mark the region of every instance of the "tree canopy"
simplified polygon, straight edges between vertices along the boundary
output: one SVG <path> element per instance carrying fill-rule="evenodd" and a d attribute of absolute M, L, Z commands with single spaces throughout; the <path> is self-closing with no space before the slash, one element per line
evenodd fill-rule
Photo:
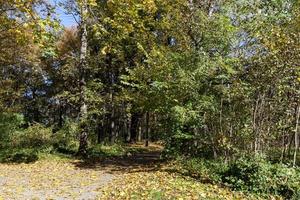
<path fill-rule="evenodd" d="M 299 165 L 300 75 L 300 5 L 298 0 L 274 0 L 270 1 L 256 0 L 232 0 L 228 1 L 214 0 L 197 1 L 193 0 L 70 0 L 54 5 L 42 0 L 0 0 L 0 147 L 7 147 L 12 140 L 16 143 L 19 132 L 31 133 L 36 127 L 47 130 L 31 135 L 21 134 L 23 138 L 34 141 L 35 136 L 41 140 L 43 134 L 49 134 L 49 138 L 55 138 L 55 147 L 67 151 L 76 148 L 80 155 L 87 156 L 90 150 L 95 144 L 133 143 L 144 140 L 146 147 L 149 141 L 160 141 L 164 144 L 166 157 L 186 156 L 213 159 L 223 159 L 227 162 L 238 158 L 244 154 L 264 155 L 273 162 L 281 162 L 295 166 Z M 59 6 L 78 20 L 78 24 L 71 27 L 63 27 L 57 15 L 55 6 Z"/>

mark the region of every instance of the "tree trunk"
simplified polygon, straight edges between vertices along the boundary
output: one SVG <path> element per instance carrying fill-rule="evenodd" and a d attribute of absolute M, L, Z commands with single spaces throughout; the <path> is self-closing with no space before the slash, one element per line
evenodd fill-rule
<path fill-rule="evenodd" d="M 88 11 L 87 4 L 87 0 L 83 0 L 82 2 L 81 11 L 81 39 L 80 60 L 79 66 L 80 76 L 80 112 L 79 116 L 80 126 L 80 138 L 79 136 L 80 142 L 78 152 L 79 155 L 83 155 L 83 156 L 87 154 L 88 141 L 87 120 L 87 108 L 85 92 L 86 88 L 85 72 L 87 63 L 87 15 Z"/>
<path fill-rule="evenodd" d="M 59 129 L 62 128 L 63 124 L 63 106 L 61 102 L 59 102 L 59 118 L 58 125 Z"/>
<path fill-rule="evenodd" d="M 142 140 L 142 124 L 140 123 L 138 127 L 138 142 L 141 142 Z"/>
<path fill-rule="evenodd" d="M 257 146 L 258 142 L 257 139 L 258 141 L 257 134 L 256 119 L 257 112 L 258 106 L 258 99 L 256 99 L 256 101 L 253 113 L 252 128 L 254 136 L 254 152 L 257 153 Z"/>
<path fill-rule="evenodd" d="M 130 141 L 131 143 L 135 143 L 137 138 L 138 128 L 138 123 L 140 119 L 140 113 L 133 113 L 131 119 L 130 136 L 131 134 Z"/>
<path fill-rule="evenodd" d="M 130 142 L 131 140 L 131 132 L 130 134 L 131 128 L 131 119 L 129 116 L 126 120 L 126 142 Z"/>
<path fill-rule="evenodd" d="M 291 155 L 291 151 L 292 145 L 294 141 L 295 137 L 294 139 L 293 135 L 289 135 L 289 137 L 288 148 L 287 146 L 288 150 L 287 153 L 288 151 L 287 155 L 288 159 Z"/>
<path fill-rule="evenodd" d="M 145 134 L 145 146 L 148 147 L 149 145 L 149 112 L 146 112 L 146 125 L 145 129 L 146 127 Z"/>
<path fill-rule="evenodd" d="M 295 134 L 295 139 L 294 137 L 295 143 L 294 157 L 293 160 L 293 166 L 296 166 L 297 154 L 297 153 L 299 146 L 299 141 L 298 134 L 299 124 L 300 110 L 300 106 L 298 106 L 296 112 L 296 119 Z"/>
<path fill-rule="evenodd" d="M 97 143 L 100 144 L 103 140 L 104 142 L 104 128 L 103 121 L 102 121 L 98 123 L 97 132 Z"/>
<path fill-rule="evenodd" d="M 282 148 L 280 160 L 281 164 L 282 163 L 285 157 L 286 150 L 285 139 L 285 132 L 283 132 L 282 139 L 282 144 L 281 148 Z"/>
<path fill-rule="evenodd" d="M 113 144 L 114 144 L 116 136 L 116 130 L 115 115 L 114 100 L 113 91 L 111 88 L 110 94 L 111 104 L 111 108 L 110 123 L 110 143 Z"/>

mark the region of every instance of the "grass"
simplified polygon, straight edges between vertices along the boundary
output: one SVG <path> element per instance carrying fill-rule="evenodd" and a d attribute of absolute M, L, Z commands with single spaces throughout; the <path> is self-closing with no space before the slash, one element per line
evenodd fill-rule
<path fill-rule="evenodd" d="M 0 149 L 0 162 L 23 163 L 27 163 L 34 162 L 38 160 L 55 160 L 78 159 L 75 157 L 76 149 L 69 149 L 55 148 L 52 146 L 46 146 L 48 147 L 32 148 L 4 148 Z M 137 144 L 117 144 L 111 145 L 99 144 L 91 146 L 88 151 L 88 158 L 106 158 L 119 157 L 123 157 L 137 153 L 150 152 L 159 147 L 154 145 L 148 147 L 144 147 L 143 143 L 139 143 Z"/>
<path fill-rule="evenodd" d="M 7 149 L 1 149 L 0 152 L 0 162 L 5 163 L 28 163 L 35 162 L 39 160 L 67 160 L 74 159 L 74 156 L 67 154 L 60 153 L 55 151 L 48 151 L 44 149 L 22 148 L 24 149 L 19 148 L 11 149 L 13 148 L 9 148 Z"/>
<path fill-rule="evenodd" d="M 110 145 L 100 144 L 92 146 L 89 150 L 89 154 L 88 156 L 92 158 L 95 157 L 100 157 L 104 158 L 113 157 L 122 157 L 130 155 L 137 153 L 145 153 L 153 151 L 162 150 L 162 147 L 158 145 L 153 144 L 148 147 L 145 147 L 143 143 L 138 143 L 136 144 L 118 144 Z"/>

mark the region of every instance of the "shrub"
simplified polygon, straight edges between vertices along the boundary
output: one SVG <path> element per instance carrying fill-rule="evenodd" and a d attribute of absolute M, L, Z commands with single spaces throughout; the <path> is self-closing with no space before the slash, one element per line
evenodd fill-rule
<path fill-rule="evenodd" d="M 0 161 L 5 162 L 22 163 L 28 163 L 37 161 L 39 159 L 38 154 L 37 152 L 31 149 L 18 149 L 13 151 L 7 152 L 6 151 L 5 157 Z"/>
<path fill-rule="evenodd" d="M 270 165 L 268 165 L 264 159 L 259 157 L 242 157 L 230 164 L 228 170 L 224 173 L 223 180 L 226 183 L 231 187 L 240 190 L 247 190 L 257 192 L 266 193 L 270 192 L 268 187 L 271 175 Z"/>
<path fill-rule="evenodd" d="M 257 156 L 245 156 L 247 157 L 242 157 L 233 162 L 229 165 L 228 170 L 223 173 L 222 177 L 222 181 L 227 185 L 234 189 L 243 190 L 265 195 L 265 194 L 269 194 L 280 195 L 288 199 L 299 199 L 300 189 L 300 181 L 299 183 L 300 175 L 299 170 L 292 168 L 286 166 L 281 164 L 276 164 L 274 165 L 267 161 L 263 157 Z"/>
<path fill-rule="evenodd" d="M 183 133 L 179 131 L 174 135 L 166 139 L 166 142 L 164 150 L 163 155 L 165 158 L 175 158 L 183 155 L 187 156 L 191 156 L 192 154 L 197 153 L 197 151 L 198 149 L 194 147 L 194 143 L 195 139 L 194 136 L 188 133 Z"/>
<path fill-rule="evenodd" d="M 180 165 L 183 171 L 188 175 L 197 178 L 201 179 L 203 181 L 216 183 L 220 183 L 221 181 L 221 174 L 222 174 L 227 170 L 227 166 L 226 163 L 221 160 L 216 161 L 214 160 L 208 160 L 200 158 L 186 158 L 182 157 L 178 160 L 180 163 Z"/>
<path fill-rule="evenodd" d="M 70 154 L 75 153 L 75 152 L 78 148 L 78 141 L 77 139 L 78 127 L 77 123 L 72 122 L 67 120 L 63 127 L 53 135 L 53 140 L 54 144 L 53 145 L 56 150 L 61 153 L 65 153 Z"/>
<path fill-rule="evenodd" d="M 166 158 L 174 158 L 182 156 L 191 157 L 198 157 L 210 159 L 213 155 L 212 148 L 208 147 L 207 144 L 202 141 L 201 141 L 200 136 L 196 136 L 192 133 L 186 132 L 177 131 L 174 135 L 165 139 L 165 147 L 163 153 L 163 157 Z"/>
<path fill-rule="evenodd" d="M 19 133 L 20 141 L 20 146 L 24 148 L 24 147 L 31 148 L 35 148 L 48 147 L 52 145 L 52 132 L 51 128 L 47 128 L 40 124 L 35 124 L 31 126 Z"/>
<path fill-rule="evenodd" d="M 6 146 L 11 143 L 15 143 L 14 138 L 15 140 L 15 136 L 14 133 L 18 130 L 19 130 L 21 126 L 24 122 L 24 118 L 22 115 L 13 113 L 0 113 L 0 147 L 2 147 Z"/>
<path fill-rule="evenodd" d="M 271 169 L 273 177 L 272 178 L 272 185 L 271 183 L 272 191 L 273 193 L 278 194 L 287 198 L 288 199 L 300 199 L 300 170 L 295 168 L 292 168 L 282 164 L 274 164 Z"/>
<path fill-rule="evenodd" d="M 255 193 L 262 196 L 279 195 L 287 199 L 300 199 L 300 169 L 294 168 L 281 164 L 272 164 L 263 157 L 261 156 L 250 155 L 248 156 L 242 156 L 228 164 L 226 164 L 221 160 L 209 160 L 201 158 L 194 158 L 182 157 L 177 160 L 176 167 L 180 166 L 179 171 L 185 174 L 201 180 L 202 181 L 224 184 L 236 190 L 240 190 Z"/>

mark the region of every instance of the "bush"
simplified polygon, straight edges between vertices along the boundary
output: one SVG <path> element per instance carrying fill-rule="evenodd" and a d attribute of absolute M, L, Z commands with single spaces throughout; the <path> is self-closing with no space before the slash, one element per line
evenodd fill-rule
<path fill-rule="evenodd" d="M 75 123 L 67 123 L 62 129 L 55 133 L 54 134 L 51 127 L 46 127 L 40 124 L 34 124 L 25 129 L 26 128 L 21 129 L 20 123 L 13 124 L 12 117 L 11 120 L 6 120 L 10 122 L 0 124 L 1 128 L 6 127 L 10 127 L 5 129 L 7 134 L 9 131 L 9 138 L 7 135 L 5 140 L 0 140 L 0 158 L 0 162 L 31 162 L 36 160 L 40 157 L 38 155 L 46 154 L 48 155 L 56 152 L 68 154 L 74 153 L 78 147 L 78 143 L 76 137 L 77 130 Z"/>
<path fill-rule="evenodd" d="M 196 136 L 192 133 L 186 132 L 177 131 L 174 135 L 165 139 L 166 143 L 165 142 L 165 147 L 163 153 L 163 157 L 166 158 L 174 158 L 182 156 L 191 157 L 198 157 L 210 159 L 213 155 L 214 154 L 211 147 L 201 141 L 200 136 Z"/>
<path fill-rule="evenodd" d="M 14 133 L 18 130 L 19 130 L 22 124 L 24 124 L 24 118 L 22 115 L 13 113 L 0 113 L 0 148 L 6 146 L 11 143 L 15 143 L 14 138 L 15 137 Z"/>
<path fill-rule="evenodd" d="M 194 137 L 188 134 L 177 133 L 176 135 L 168 138 L 167 140 L 163 154 L 164 157 L 166 158 L 170 158 L 177 157 L 181 155 L 185 155 L 189 153 L 190 152 L 192 152 L 190 148 L 192 145 Z"/>
<path fill-rule="evenodd" d="M 223 178 L 223 182 L 227 183 L 229 186 L 239 190 L 247 190 L 257 192 L 266 193 L 270 192 L 268 187 L 270 179 L 268 178 L 272 176 L 270 168 L 270 165 L 266 164 L 265 159 L 258 157 L 250 158 L 252 157 L 243 157 L 230 164 L 228 170 L 224 174 Z"/>
<path fill-rule="evenodd" d="M 279 195 L 287 199 L 300 199 L 300 169 L 294 168 L 281 164 L 272 164 L 263 157 L 259 156 L 250 155 L 248 156 L 242 156 L 236 160 L 226 165 L 222 160 L 209 160 L 201 158 L 194 158 L 182 157 L 178 159 L 175 166 L 176 168 L 181 167 L 176 171 L 182 172 L 186 175 L 199 179 L 202 181 L 223 184 L 232 188 L 232 189 L 245 191 L 258 194 L 266 197 L 270 195 Z"/>
<path fill-rule="evenodd" d="M 37 152 L 31 149 L 17 149 L 12 151 L 10 150 L 5 152 L 5 153 L 4 157 L 1 157 L 1 162 L 5 162 L 22 163 L 28 163 L 37 161 L 39 159 L 38 154 Z"/>
<path fill-rule="evenodd" d="M 227 185 L 234 189 L 248 191 L 264 195 L 267 194 L 280 195 L 286 198 L 291 199 L 299 199 L 300 189 L 300 175 L 299 170 L 292 168 L 279 164 L 273 165 L 267 161 L 263 157 L 257 156 L 249 156 L 245 157 L 242 157 L 233 162 L 229 165 L 228 170 L 223 173 L 222 177 L 222 181 Z"/>
<path fill-rule="evenodd" d="M 75 153 L 78 148 L 78 138 L 77 140 L 78 127 L 77 123 L 72 122 L 70 121 L 66 121 L 66 122 L 64 125 L 58 132 L 54 133 L 53 138 L 54 145 L 53 143 L 53 145 L 56 150 L 61 153 L 65 153 L 70 154 Z"/>
<path fill-rule="evenodd" d="M 52 132 L 51 128 L 47 128 L 40 124 L 35 124 L 31 126 L 19 133 L 20 141 L 20 147 L 32 148 L 36 148 L 47 147 L 51 146 L 53 142 L 52 141 Z"/>
<path fill-rule="evenodd" d="M 222 174 L 227 170 L 227 166 L 224 162 L 220 160 L 218 161 L 202 159 L 203 158 L 183 158 L 183 157 L 177 160 L 181 163 L 180 164 L 181 168 L 187 176 L 188 175 L 197 178 L 201 179 L 203 181 L 207 182 L 220 183 L 222 179 L 221 174 Z"/>
<path fill-rule="evenodd" d="M 285 197 L 289 199 L 300 199 L 300 170 L 298 169 L 292 168 L 282 164 L 276 164 L 271 166 L 273 167 L 271 168 L 273 176 L 272 179 L 272 185 L 271 183 L 273 193 L 278 194 Z"/>

